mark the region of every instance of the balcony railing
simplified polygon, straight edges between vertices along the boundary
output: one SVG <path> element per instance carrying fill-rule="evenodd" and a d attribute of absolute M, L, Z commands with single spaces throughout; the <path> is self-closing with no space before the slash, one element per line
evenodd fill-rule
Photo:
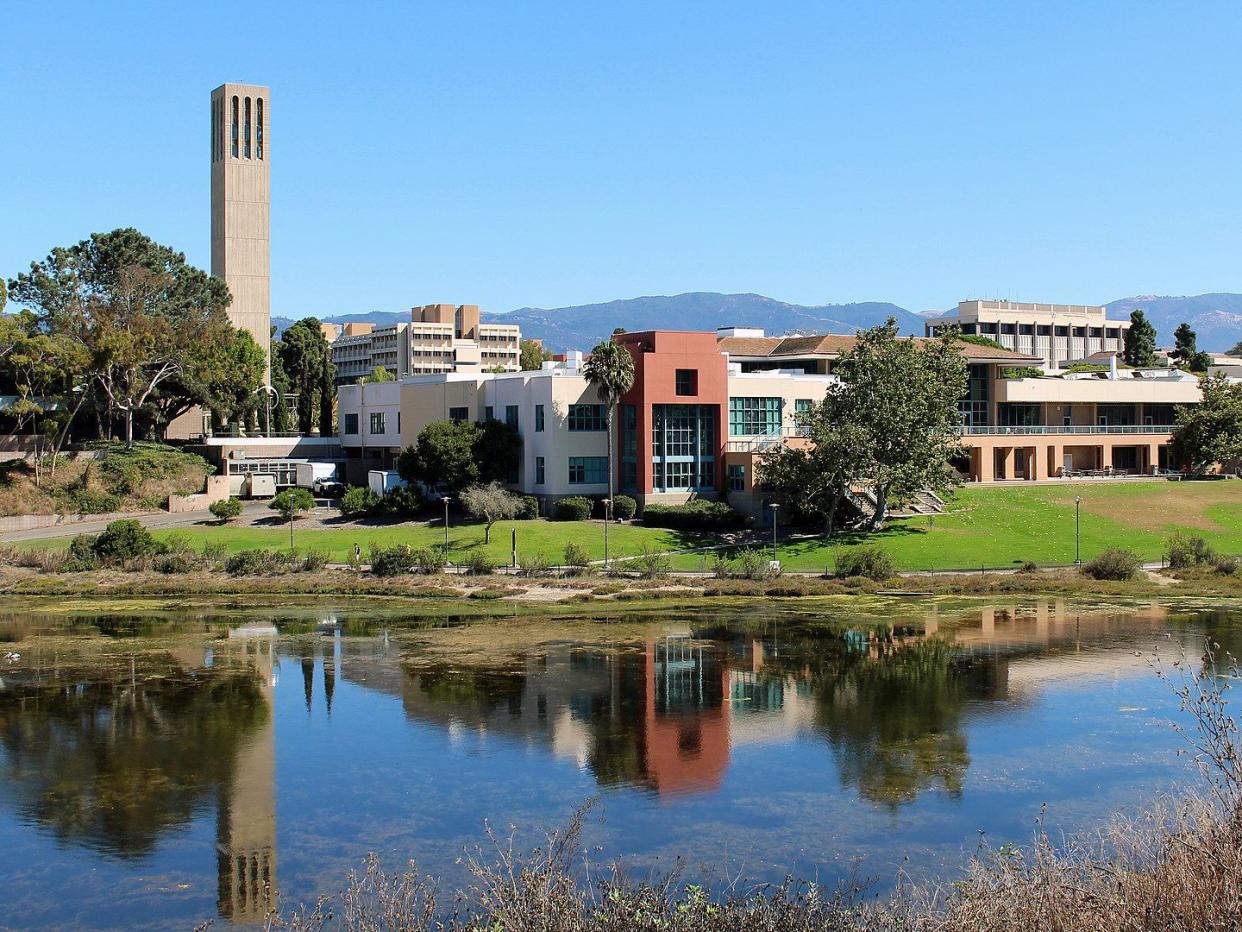
<path fill-rule="evenodd" d="M 974 435 L 1100 435 L 1168 434 L 1172 432 L 1174 425 L 1029 425 L 1011 426 L 989 425 L 962 426 L 962 433 L 969 436 Z"/>
<path fill-rule="evenodd" d="M 809 431 L 802 427 L 782 427 L 779 433 L 737 436 L 729 440 L 726 448 L 728 452 L 762 452 L 778 448 L 783 445 L 791 438 L 804 438 L 809 436 Z"/>

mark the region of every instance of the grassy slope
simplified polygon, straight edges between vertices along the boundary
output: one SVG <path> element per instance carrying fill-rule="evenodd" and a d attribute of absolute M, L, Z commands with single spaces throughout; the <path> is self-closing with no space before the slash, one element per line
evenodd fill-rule
<path fill-rule="evenodd" d="M 947 513 L 934 519 L 918 518 L 896 521 L 889 529 L 869 539 L 888 550 L 901 570 L 1002 568 L 1030 559 L 1040 564 L 1065 564 L 1074 560 L 1074 496 L 1082 496 L 1082 553 L 1085 560 L 1109 546 L 1126 547 L 1153 561 L 1160 558 L 1167 535 L 1175 528 L 1202 535 L 1218 550 L 1242 555 L 1242 481 L 1203 483 L 1077 483 L 1016 487 L 968 487 L 960 490 Z M 487 551 L 497 564 L 510 561 L 510 527 L 518 527 L 518 554 L 541 553 L 554 563 L 562 560 L 565 543 L 576 542 L 597 559 L 603 556 L 601 523 L 519 521 L 496 524 Z M 372 543 L 383 546 L 405 543 L 417 548 L 441 544 L 444 529 L 433 522 L 389 526 L 295 531 L 299 550 L 310 547 L 327 552 L 332 560 L 346 561 L 357 542 L 365 554 Z M 156 536 L 185 535 L 197 546 L 207 542 L 220 543 L 230 552 L 259 547 L 284 549 L 288 544 L 287 526 L 248 528 L 227 526 L 156 532 Z M 662 551 L 712 543 L 708 538 L 636 526 L 613 526 L 610 531 L 613 555 L 638 555 L 644 544 Z M 832 548 L 816 539 L 780 544 L 780 556 L 785 569 L 819 571 L 833 564 Z M 455 561 L 463 559 L 469 549 L 483 545 L 482 525 L 455 523 L 449 531 Z M 673 557 L 675 569 L 700 569 L 705 559 L 697 554 Z M 858 546 L 862 537 L 839 538 L 834 546 Z M 32 544 L 65 547 L 67 537 Z"/>
<path fill-rule="evenodd" d="M 566 543 L 575 542 L 598 560 L 603 558 L 602 523 L 533 521 L 498 522 L 493 528 L 491 544 L 484 547 L 484 525 L 451 523 L 449 537 L 452 559 L 461 561 L 476 548 L 483 548 L 496 563 L 508 564 L 511 556 L 511 527 L 518 530 L 518 545 L 520 554 L 542 553 L 552 563 L 562 562 Z M 293 529 L 297 550 L 313 549 L 326 552 L 331 560 L 344 562 L 352 555 L 355 542 L 362 548 L 364 560 L 372 543 L 383 548 L 404 543 L 416 549 L 444 544 L 443 524 L 417 522 L 390 526 L 355 526 L 339 529 Z M 223 545 L 229 553 L 258 548 L 287 549 L 290 541 L 287 524 L 266 527 L 206 526 L 152 532 L 156 538 L 166 539 L 171 535 L 188 540 L 197 548 L 207 543 Z M 656 551 L 709 544 L 711 540 L 642 526 L 614 525 L 609 529 L 611 553 L 624 556 L 638 554 L 645 544 Z M 66 547 L 70 538 L 64 537 L 32 542 L 31 546 Z"/>
<path fill-rule="evenodd" d="M 1073 483 L 1019 487 L 969 487 L 959 490 L 947 513 L 930 520 L 922 517 L 895 521 L 890 528 L 867 541 L 881 544 L 903 570 L 1003 567 L 1027 560 L 1042 564 L 1071 563 L 1074 559 L 1075 495 L 1082 497 L 1081 527 L 1083 560 L 1110 546 L 1129 548 L 1149 560 L 1160 559 L 1167 535 L 1176 529 L 1202 535 L 1221 552 L 1242 553 L 1242 482 L 1230 481 L 1196 483 L 1144 482 L 1122 483 Z M 832 563 L 831 548 L 817 540 L 781 545 L 782 566 L 792 570 L 821 570 Z M 841 538 L 840 546 L 858 545 L 860 537 Z M 676 562 L 687 568 L 699 562 L 682 557 Z"/>

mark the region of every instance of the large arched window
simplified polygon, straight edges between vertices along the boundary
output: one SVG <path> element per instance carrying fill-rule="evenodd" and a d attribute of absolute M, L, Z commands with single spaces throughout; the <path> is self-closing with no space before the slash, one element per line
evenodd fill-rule
<path fill-rule="evenodd" d="M 251 139 L 252 113 L 251 98 L 246 96 L 244 108 L 244 136 L 243 157 L 249 159 L 251 156 Z"/>
<path fill-rule="evenodd" d="M 234 159 L 238 157 L 239 139 L 239 131 L 238 127 L 239 119 L 239 97 L 233 96 L 231 102 L 231 155 Z"/>
<path fill-rule="evenodd" d="M 263 98 L 256 98 L 257 117 L 256 122 L 256 153 L 259 160 L 264 159 L 264 102 Z"/>

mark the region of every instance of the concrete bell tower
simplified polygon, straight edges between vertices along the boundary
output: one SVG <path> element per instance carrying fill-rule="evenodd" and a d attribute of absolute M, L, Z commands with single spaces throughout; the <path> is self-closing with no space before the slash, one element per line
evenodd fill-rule
<path fill-rule="evenodd" d="M 233 299 L 227 314 L 234 325 L 249 331 L 268 357 L 270 378 L 270 89 L 263 86 L 227 83 L 211 91 L 211 274 L 226 281 Z"/>

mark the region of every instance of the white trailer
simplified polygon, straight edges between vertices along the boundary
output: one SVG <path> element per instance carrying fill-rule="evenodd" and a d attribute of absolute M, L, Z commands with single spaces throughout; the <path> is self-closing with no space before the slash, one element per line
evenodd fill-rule
<path fill-rule="evenodd" d="M 318 462 L 304 462 L 296 464 L 296 485 L 302 488 L 314 490 L 316 480 L 334 481 L 336 477 L 336 465 L 332 463 Z"/>
<path fill-rule="evenodd" d="M 368 475 L 368 488 L 378 496 L 384 496 L 394 489 L 405 487 L 406 483 L 396 471 L 386 470 L 369 470 Z"/>

